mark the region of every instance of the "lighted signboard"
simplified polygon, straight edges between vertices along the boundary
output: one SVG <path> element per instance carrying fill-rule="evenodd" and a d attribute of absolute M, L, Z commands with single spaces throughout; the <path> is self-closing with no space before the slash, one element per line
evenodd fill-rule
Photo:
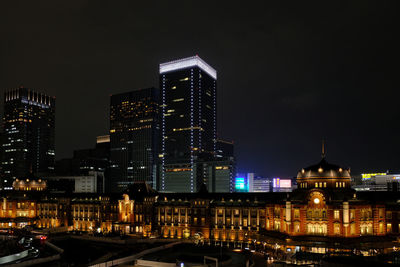
<path fill-rule="evenodd" d="M 276 188 L 291 188 L 292 184 L 291 186 L 291 179 L 287 179 L 273 178 L 273 187 Z"/>
<path fill-rule="evenodd" d="M 246 180 L 246 178 L 242 177 L 236 177 L 235 180 L 235 187 L 236 191 L 248 191 Z"/>
<path fill-rule="evenodd" d="M 365 180 L 371 179 L 373 177 L 381 175 L 385 175 L 388 173 L 364 173 L 362 174 L 361 175 L 362 179 Z"/>

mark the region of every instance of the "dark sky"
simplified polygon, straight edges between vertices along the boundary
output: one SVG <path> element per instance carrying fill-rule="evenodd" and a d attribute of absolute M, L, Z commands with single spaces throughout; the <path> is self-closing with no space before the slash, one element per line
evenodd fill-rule
<path fill-rule="evenodd" d="M 306 1 L 127 1 L 0 1 L 0 76 L 1 104 L 4 90 L 22 85 L 42 91 L 57 97 L 56 132 L 56 158 L 70 157 L 74 149 L 93 147 L 96 136 L 109 133 L 109 95 L 145 87 L 158 86 L 158 63 L 198 54 L 218 71 L 218 136 L 234 140 L 239 171 L 252 171 L 270 177 L 294 176 L 299 169 L 319 161 L 321 138 L 327 139 L 327 161 L 351 167 L 353 174 L 369 171 L 400 170 L 399 154 L 400 150 L 399 59 L 399 24 L 398 8 L 395 1 L 320 1 L 316 2 Z"/>

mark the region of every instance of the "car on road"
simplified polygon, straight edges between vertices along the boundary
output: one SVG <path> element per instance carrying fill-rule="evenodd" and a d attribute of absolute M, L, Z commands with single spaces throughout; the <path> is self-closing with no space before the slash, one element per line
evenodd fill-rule
<path fill-rule="evenodd" d="M 18 242 L 20 245 L 26 248 L 31 247 L 31 246 L 33 239 L 34 238 L 28 237 L 22 237 Z"/>
<path fill-rule="evenodd" d="M 37 235 L 36 234 L 35 239 L 44 240 L 48 239 L 47 238 L 47 236 L 45 235 Z"/>

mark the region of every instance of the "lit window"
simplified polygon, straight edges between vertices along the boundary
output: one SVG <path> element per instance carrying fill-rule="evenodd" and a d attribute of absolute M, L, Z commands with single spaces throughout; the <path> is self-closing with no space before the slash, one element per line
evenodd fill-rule
<path fill-rule="evenodd" d="M 340 235 L 340 225 L 341 224 L 338 223 L 334 224 L 334 234 L 338 235 L 339 233 Z"/>
<path fill-rule="evenodd" d="M 334 210 L 334 219 L 339 219 L 340 214 L 339 210 Z"/>
<path fill-rule="evenodd" d="M 353 235 L 356 233 L 356 227 L 355 223 L 352 223 L 350 226 L 350 234 Z"/>
<path fill-rule="evenodd" d="M 299 218 L 300 217 L 300 213 L 299 209 L 295 209 L 294 212 L 294 218 Z"/>
<path fill-rule="evenodd" d="M 295 223 L 295 232 L 298 233 L 300 232 L 300 224 L 299 223 Z"/>

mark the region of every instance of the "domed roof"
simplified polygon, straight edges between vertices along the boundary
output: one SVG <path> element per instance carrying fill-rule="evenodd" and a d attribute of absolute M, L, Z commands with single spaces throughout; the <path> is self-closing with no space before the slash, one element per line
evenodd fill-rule
<path fill-rule="evenodd" d="M 351 178 L 349 169 L 346 169 L 341 167 L 337 165 L 331 164 L 326 161 L 324 157 L 323 158 L 318 164 L 317 164 L 304 168 L 298 172 L 297 178 Z"/>

